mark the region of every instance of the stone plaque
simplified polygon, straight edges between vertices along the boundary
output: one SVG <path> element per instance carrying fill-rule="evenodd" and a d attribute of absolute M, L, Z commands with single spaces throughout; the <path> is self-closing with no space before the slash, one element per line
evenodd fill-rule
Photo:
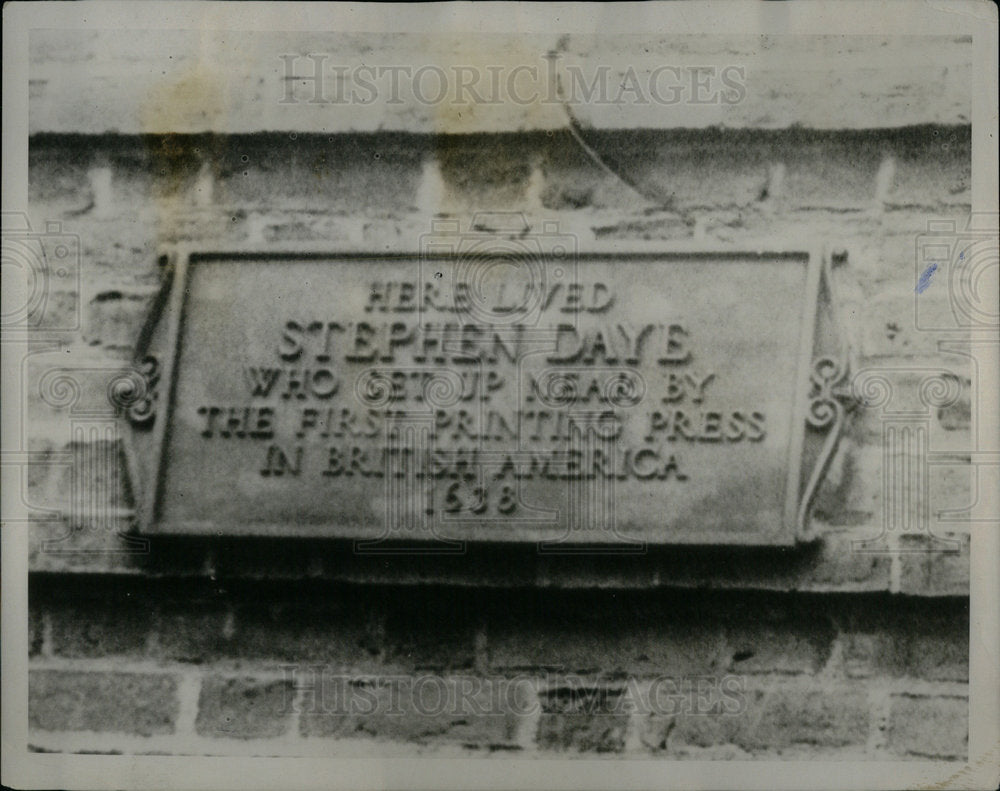
<path fill-rule="evenodd" d="M 599 547 L 609 551 L 641 551 L 646 544 L 787 545 L 808 536 L 808 504 L 829 460 L 843 414 L 836 389 L 846 373 L 829 308 L 828 281 L 820 255 L 791 252 L 566 252 L 564 248 L 537 254 L 492 249 L 482 256 L 459 250 L 413 254 L 222 253 L 179 255 L 166 265 L 165 286 L 139 343 L 128 410 L 130 462 L 141 530 L 156 534 L 243 535 L 350 538 L 369 546 L 460 547 L 463 541 L 536 542 L 547 548 Z"/>

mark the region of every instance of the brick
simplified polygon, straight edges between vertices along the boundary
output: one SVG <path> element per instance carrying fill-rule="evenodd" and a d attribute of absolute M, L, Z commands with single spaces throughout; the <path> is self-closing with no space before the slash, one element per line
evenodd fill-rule
<path fill-rule="evenodd" d="M 625 707 L 623 686 L 587 685 L 574 684 L 569 686 L 552 688 L 538 694 L 541 710 L 536 739 L 538 747 L 544 750 L 603 753 L 623 751 L 629 718 Z"/>
<path fill-rule="evenodd" d="M 869 300 L 865 306 L 860 353 L 867 358 L 876 358 L 918 356 L 934 356 L 938 354 L 938 342 L 949 337 L 936 328 L 958 328 L 948 292 L 945 288 L 935 288 L 933 284 L 918 295 L 913 288 L 897 289 Z"/>
<path fill-rule="evenodd" d="M 114 596 L 112 601 L 82 601 L 78 604 L 53 604 L 50 608 L 52 651 L 54 655 L 68 657 L 113 657 L 117 656 L 136 657 L 143 656 L 152 623 L 149 608 L 124 596 Z"/>
<path fill-rule="evenodd" d="M 821 617 L 810 620 L 801 619 L 773 622 L 759 620 L 742 623 L 738 622 L 727 629 L 727 641 L 732 653 L 731 669 L 736 673 L 747 674 L 775 673 L 790 674 L 810 674 L 818 672 L 829 658 L 834 636 L 832 624 Z"/>
<path fill-rule="evenodd" d="M 968 533 L 960 534 L 905 535 L 901 537 L 900 571 L 900 592 L 913 595 L 930 596 L 968 596 L 970 589 L 970 549 L 971 537 Z"/>
<path fill-rule="evenodd" d="M 195 663 L 207 663 L 237 655 L 231 635 L 226 630 L 228 609 L 220 602 L 200 600 L 193 597 L 187 600 L 164 602 L 158 609 L 156 625 L 156 637 L 155 655 L 161 659 Z"/>
<path fill-rule="evenodd" d="M 965 621 L 954 624 L 953 633 L 946 636 L 916 634 L 912 638 L 908 657 L 910 672 L 919 677 L 934 681 L 946 681 L 969 682 L 969 633 L 967 615 Z"/>
<path fill-rule="evenodd" d="M 741 675 L 726 674 L 722 675 L 682 678 L 659 677 L 646 684 L 629 683 L 635 715 L 634 722 L 638 739 L 645 748 L 655 752 L 683 750 L 685 746 L 708 747 L 734 744 L 747 706 L 747 678 Z M 682 735 L 672 741 L 671 736 L 679 726 Z"/>
<path fill-rule="evenodd" d="M 477 597 L 428 595 L 417 589 L 404 596 L 402 591 L 392 598 L 385 622 L 385 665 L 397 672 L 402 670 L 447 672 L 472 669 L 475 664 L 475 635 L 482 617 Z"/>
<path fill-rule="evenodd" d="M 432 670 L 441 672 L 472 667 L 474 658 L 471 609 L 456 602 L 418 593 L 393 595 L 371 589 L 363 599 L 338 599 L 338 592 L 352 589 L 335 588 L 331 598 L 314 606 L 278 600 L 265 604 L 241 604 L 230 611 L 224 602 L 203 602 L 196 610 L 183 600 L 167 602 L 161 606 L 158 655 L 170 659 L 195 662 L 228 661 L 252 661 L 274 666 L 289 663 L 322 663 L 343 672 L 396 673 Z M 239 562 L 229 564 L 238 572 Z"/>
<path fill-rule="evenodd" d="M 114 442 L 121 434 L 121 427 L 114 423 L 119 407 L 109 395 L 125 377 L 130 367 L 128 361 L 105 350 L 75 345 L 69 348 L 40 351 L 29 356 L 26 361 L 25 386 L 33 395 L 27 399 L 25 421 L 29 438 L 50 442 L 63 452 L 73 450 L 74 446 L 95 442 Z M 85 413 L 90 420 L 86 423 L 73 421 Z M 62 495 L 63 500 L 68 499 L 68 492 L 55 491 L 51 496 Z"/>
<path fill-rule="evenodd" d="M 671 747 L 710 747 L 722 744 L 733 744 L 750 753 L 789 749 L 798 746 L 832 749 L 865 744 L 868 737 L 869 710 L 866 693 L 860 689 L 827 684 L 818 685 L 810 687 L 798 685 L 767 689 L 758 686 L 747 691 L 744 699 L 746 704 L 741 711 L 735 712 L 725 706 L 709 713 L 685 713 L 672 718 L 668 742 Z M 647 732 L 664 722 L 653 718 L 647 726 Z"/>
<path fill-rule="evenodd" d="M 178 712 L 177 681 L 173 675 L 108 672 L 84 672 L 53 670 L 34 670 L 29 672 L 29 727 L 50 731 L 83 731 L 116 732 L 146 736 L 172 733 Z"/>
<path fill-rule="evenodd" d="M 966 759 L 968 751 L 968 699 L 952 697 L 929 697 L 902 695 L 892 696 L 888 734 L 888 749 L 895 754 L 937 758 Z"/>
<path fill-rule="evenodd" d="M 908 600 L 905 606 L 895 605 L 888 599 L 880 606 L 877 602 L 868 608 L 859 608 L 842 619 L 845 627 L 841 640 L 844 672 L 851 678 L 879 677 L 916 678 L 932 681 L 967 682 L 969 670 L 969 613 L 967 600 Z"/>
<path fill-rule="evenodd" d="M 79 290 L 74 284 L 67 282 L 65 287 L 60 288 L 61 283 L 56 282 L 50 288 L 46 295 L 45 300 L 31 316 L 31 329 L 45 332 L 63 330 L 73 334 L 67 337 L 74 337 L 79 330 L 81 323 L 81 298 Z"/>
<path fill-rule="evenodd" d="M 842 525 L 857 516 L 857 522 L 851 526 L 860 530 L 865 527 L 872 538 L 891 531 L 901 534 L 906 541 L 918 541 L 929 535 L 940 535 L 962 527 L 962 511 L 976 504 L 975 486 L 978 470 L 963 458 L 942 458 L 933 446 L 934 437 L 923 430 L 904 429 L 890 438 L 888 449 L 878 445 L 860 448 L 851 463 L 854 482 L 851 487 L 853 496 L 849 500 L 839 501 L 833 495 L 838 487 L 824 486 L 817 500 L 813 515 L 825 524 Z M 944 549 L 947 542 L 940 541 L 937 548 Z M 989 479 L 983 475 L 983 484 Z"/>
<path fill-rule="evenodd" d="M 908 421 L 914 418 L 918 421 L 934 418 L 941 404 L 968 397 L 970 383 L 967 375 L 968 363 L 952 355 L 936 354 L 908 363 L 869 361 L 861 363 L 852 380 L 856 422 L 863 422 L 865 431 L 860 435 L 867 439 L 879 440 L 883 436 L 882 425 L 887 422 L 898 423 L 901 418 Z"/>
<path fill-rule="evenodd" d="M 227 645 L 225 654 L 233 658 L 271 662 L 322 662 L 333 668 L 346 671 L 378 672 L 384 651 L 377 617 L 365 602 L 326 602 L 313 607 L 298 605 L 276 604 L 266 607 L 258 605 L 241 606 L 237 611 L 234 636 Z"/>
<path fill-rule="evenodd" d="M 67 518 L 81 525 L 88 517 L 100 523 L 126 505 L 122 482 L 122 450 L 113 427 L 106 425 L 81 434 L 82 439 L 63 446 L 58 459 L 51 464 L 34 464 L 38 488 L 30 487 L 28 492 L 31 503 L 44 503 L 51 508 L 59 508 Z"/>
<path fill-rule="evenodd" d="M 761 718 L 755 728 L 746 734 L 744 746 L 760 749 L 788 744 L 806 744 L 827 747 L 840 747 L 865 743 L 868 737 L 869 712 L 866 692 L 851 688 L 829 688 L 825 689 L 787 689 L 766 697 Z"/>
<path fill-rule="evenodd" d="M 488 641 L 491 668 L 497 672 L 514 673 L 550 670 L 578 674 L 644 675 L 661 674 L 679 676 L 712 672 L 725 649 L 722 623 L 716 618 L 693 612 L 688 606 L 672 608 L 659 597 L 649 597 L 641 608 L 635 593 L 629 593 L 627 600 L 618 601 L 606 595 L 550 596 L 534 610 L 524 602 L 512 603 L 509 612 L 496 612 L 489 626 Z M 621 615 L 623 606 L 631 613 L 629 619 L 623 622 Z"/>
<path fill-rule="evenodd" d="M 46 616 L 44 608 L 36 604 L 33 597 L 29 597 L 28 608 L 28 653 L 29 657 L 35 657 L 42 653 L 44 645 L 44 637 L 45 627 L 44 623 Z"/>
<path fill-rule="evenodd" d="M 523 139 L 500 138 L 490 150 L 485 150 L 465 137 L 447 137 L 435 152 L 441 175 L 449 189 L 460 203 L 467 205 L 471 199 L 491 192 L 504 203 L 518 204 L 524 200 L 532 169 L 530 161 L 532 146 L 526 146 Z"/>
<path fill-rule="evenodd" d="M 863 448 L 846 436 L 841 442 L 825 479 L 818 490 L 812 506 L 812 517 L 830 526 L 856 526 L 870 523 L 878 509 L 880 491 L 878 478 L 873 479 L 865 468 L 865 462 L 874 461 L 881 465 L 881 453 L 875 460 L 867 447 Z"/>
<path fill-rule="evenodd" d="M 372 216 L 398 216 L 409 211 L 415 205 L 427 149 L 423 141 L 411 137 L 373 136 L 341 139 L 336 146 L 330 146 L 328 137 L 300 136 L 294 143 L 295 157 L 281 156 L 280 152 L 289 150 L 289 140 L 265 135 L 232 139 L 218 155 L 216 192 L 231 209 L 293 211 L 306 223 L 325 222 L 324 215 L 343 217 Z M 316 212 L 318 202 L 330 209 L 325 212 Z M 442 140 L 441 145 L 447 147 L 449 143 Z M 301 178 L 304 170 L 309 177 Z"/>
<path fill-rule="evenodd" d="M 102 345 L 106 347 L 132 351 L 149 310 L 152 294 L 148 293 L 127 293 L 117 290 L 103 292 L 91 299 L 86 308 L 83 339 L 88 345 Z"/>
<path fill-rule="evenodd" d="M 963 527 L 963 511 L 977 505 L 978 492 L 991 484 L 988 468 L 975 466 L 959 456 L 943 457 L 932 432 L 897 434 L 892 443 L 905 452 L 908 443 L 910 452 L 888 453 L 880 441 L 854 450 L 849 463 L 851 482 L 831 480 L 822 486 L 813 511 L 814 518 L 831 527 L 867 528 L 872 538 L 890 529 L 900 532 L 909 540 L 919 541 L 924 534 L 941 535 Z M 924 453 L 917 452 L 916 443 L 923 443 Z M 984 518 L 974 511 L 971 518 Z M 887 483 L 893 488 L 885 492 Z M 946 547 L 942 540 L 938 548 Z"/>
<path fill-rule="evenodd" d="M 844 653 L 845 673 L 850 677 L 856 678 L 886 675 L 893 677 L 913 677 L 936 681 L 968 682 L 968 646 L 967 629 L 963 629 L 952 638 L 898 635 L 894 638 L 886 635 L 859 634 L 846 637 Z"/>
<path fill-rule="evenodd" d="M 930 478 L 928 495 L 930 530 L 931 535 L 939 535 L 956 530 L 963 532 L 970 528 L 969 521 L 981 518 L 980 503 L 991 484 L 989 467 L 973 465 L 966 459 L 955 459 L 929 465 L 928 474 Z"/>
<path fill-rule="evenodd" d="M 907 145 L 906 132 L 883 132 L 873 141 L 872 134 L 830 133 L 806 130 L 777 130 L 763 134 L 728 130 L 675 131 L 669 134 L 638 131 L 594 132 L 594 145 L 600 150 L 615 150 L 614 161 L 624 172 L 631 173 L 646 192 L 668 197 L 667 207 L 705 211 L 735 209 L 726 224 L 738 231 L 758 211 L 766 210 L 766 217 L 783 210 L 857 212 L 857 216 L 840 219 L 856 225 L 879 223 L 866 215 L 874 203 L 877 173 L 888 148 Z M 622 197 L 616 194 L 611 202 L 596 196 L 600 179 L 592 176 L 588 182 L 578 176 L 579 163 L 571 146 L 567 155 L 555 150 L 548 155 L 545 171 L 550 205 L 622 207 Z M 922 184 L 920 192 L 933 207 L 952 199 L 939 183 Z M 774 163 L 785 165 L 785 176 L 778 185 L 768 175 Z M 926 164 L 929 153 L 919 163 Z"/>
<path fill-rule="evenodd" d="M 149 553 L 149 545 L 146 540 L 129 534 L 134 522 L 128 518 L 103 518 L 97 517 L 70 521 L 59 519 L 30 520 L 28 569 L 32 572 L 131 575 L 141 572 Z"/>
<path fill-rule="evenodd" d="M 237 678 L 222 678 L 215 675 L 203 679 L 199 698 L 196 730 L 199 735 L 208 737 L 246 739 L 279 737 L 287 731 L 294 702 L 294 688 L 291 680 L 259 681 L 249 677 Z"/>
<path fill-rule="evenodd" d="M 742 735 L 748 727 L 744 716 L 735 714 L 717 713 L 715 714 L 690 714 L 671 716 L 654 715 L 643 719 L 640 723 L 639 738 L 646 747 L 655 751 L 683 752 L 688 747 L 707 748 L 723 745 L 734 745 L 745 740 Z"/>
<path fill-rule="evenodd" d="M 523 683 L 515 683 L 504 679 L 429 675 L 378 677 L 350 677 L 319 672 L 307 678 L 301 701 L 300 729 L 303 737 L 358 737 L 422 744 L 457 744 L 475 748 L 512 749 L 516 747 L 519 718 L 529 710 L 531 702 Z"/>
<path fill-rule="evenodd" d="M 45 204 L 64 203 L 60 208 L 64 211 L 66 207 L 82 208 L 87 205 L 90 189 L 87 173 L 90 157 L 95 151 L 64 140 L 60 145 L 35 145 L 34 140 L 29 149 L 29 202 L 35 209 Z M 36 224 L 32 216 L 32 227 L 44 228 L 45 217 L 39 217 Z M 54 210 L 48 217 L 60 216 Z"/>
<path fill-rule="evenodd" d="M 844 635 L 843 640 L 843 659 L 846 675 L 851 678 L 865 678 L 890 668 L 894 675 L 901 675 L 905 669 L 905 652 L 901 650 L 892 641 L 891 637 L 866 633 Z"/>
<path fill-rule="evenodd" d="M 937 410 L 937 420 L 946 431 L 969 431 L 972 416 L 971 397 L 969 390 L 970 383 L 966 382 L 962 396 L 954 403 Z"/>
<path fill-rule="evenodd" d="M 896 164 L 893 190 L 888 199 L 890 205 L 951 208 L 971 203 L 971 159 L 970 155 L 971 131 L 968 126 L 954 126 L 947 128 L 935 128 L 923 135 L 917 133 L 908 138 L 902 136 L 895 146 Z"/>
<path fill-rule="evenodd" d="M 867 540 L 878 534 L 877 529 L 866 526 L 845 530 L 824 531 L 814 558 L 797 570 L 793 587 L 808 590 L 880 591 L 889 589 L 891 568 L 891 558 L 885 554 L 856 552 L 856 542 Z"/>
<path fill-rule="evenodd" d="M 829 619 L 815 610 L 798 610 L 793 603 L 765 596 L 715 599 L 703 592 L 700 608 L 678 594 L 620 592 L 615 595 L 551 595 L 543 609 L 544 614 L 523 612 L 511 601 L 508 612 L 499 611 L 489 622 L 487 638 L 491 667 L 497 671 L 511 673 L 547 670 L 587 675 L 682 678 L 717 673 L 721 668 L 743 673 L 815 673 L 827 662 L 835 634 Z M 628 620 L 621 621 L 622 610 L 630 612 Z"/>
<path fill-rule="evenodd" d="M 925 434 L 926 447 L 931 451 L 967 454 L 972 446 L 969 427 L 947 416 L 970 400 L 970 381 L 965 373 L 967 366 L 952 355 L 940 354 L 907 368 L 880 367 L 877 362 L 865 365 L 858 373 L 854 381 L 860 395 L 865 395 L 865 381 L 872 382 L 875 401 L 869 406 L 857 403 L 847 430 L 860 448 L 873 452 L 882 450 L 890 430 L 898 431 L 904 426 L 914 429 L 920 427 Z M 942 407 L 931 389 L 938 386 L 951 388 L 946 394 L 949 399 L 958 398 L 952 406 Z M 875 390 L 878 378 L 887 381 L 886 403 L 881 403 L 879 390 Z M 900 416 L 905 411 L 913 414 Z M 946 425 L 941 419 L 952 422 Z"/>

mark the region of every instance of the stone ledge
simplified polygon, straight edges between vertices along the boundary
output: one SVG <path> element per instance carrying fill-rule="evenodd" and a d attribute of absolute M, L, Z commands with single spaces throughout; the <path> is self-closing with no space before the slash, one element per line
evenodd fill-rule
<path fill-rule="evenodd" d="M 566 128 L 569 117 L 555 90 L 555 74 L 579 124 L 599 129 L 676 128 L 762 128 L 869 129 L 929 123 L 970 123 L 971 37 L 784 36 L 779 44 L 759 36 L 584 36 L 368 35 L 324 33 L 244 32 L 235 41 L 231 33 L 199 31 L 49 31 L 34 31 L 30 41 L 30 132 L 227 133 L 270 131 L 329 133 L 402 130 L 435 134 L 544 130 Z M 403 78 L 394 93 L 388 71 L 378 78 L 376 69 L 438 69 L 442 75 L 417 81 Z M 521 100 L 492 88 L 491 67 Z M 479 75 L 477 99 L 462 84 L 462 74 Z M 358 101 L 336 101 L 335 89 L 358 94 Z M 311 80 L 317 62 L 325 74 L 322 86 Z"/>
<path fill-rule="evenodd" d="M 259 580 L 280 582 L 299 579 L 355 584 L 446 585 L 495 588 L 610 589 L 650 589 L 659 588 L 766 591 L 814 593 L 856 593 L 893 591 L 893 569 L 902 570 L 902 592 L 915 596 L 963 596 L 969 594 L 969 533 L 910 537 L 902 553 L 885 542 L 875 527 L 828 531 L 820 541 L 794 549 L 652 548 L 643 556 L 587 555 L 538 556 L 533 545 L 470 545 L 462 556 L 355 554 L 350 541 L 299 541 L 281 544 L 272 540 L 217 541 L 146 539 L 128 533 L 129 518 L 112 515 L 93 531 L 58 520 L 31 525 L 29 567 L 33 574 L 109 575 L 127 578 Z"/>

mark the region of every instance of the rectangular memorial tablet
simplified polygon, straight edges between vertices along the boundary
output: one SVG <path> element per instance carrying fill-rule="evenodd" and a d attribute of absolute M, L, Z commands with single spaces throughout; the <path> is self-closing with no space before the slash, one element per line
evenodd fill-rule
<path fill-rule="evenodd" d="M 805 483 L 803 455 L 815 355 L 822 273 L 817 256 L 800 253 L 574 253 L 515 247 L 412 255 L 292 254 L 195 254 L 177 259 L 140 359 L 150 388 L 146 403 L 132 408 L 133 471 L 139 480 L 142 530 L 163 534 L 302 536 L 420 542 L 544 542 L 640 549 L 645 544 L 790 544 L 799 534 Z"/>

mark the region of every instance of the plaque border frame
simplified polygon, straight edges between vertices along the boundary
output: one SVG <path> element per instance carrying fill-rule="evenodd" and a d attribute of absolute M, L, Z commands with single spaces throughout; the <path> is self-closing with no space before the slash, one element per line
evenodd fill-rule
<path fill-rule="evenodd" d="M 797 384 L 792 409 L 782 524 L 778 530 L 739 541 L 667 541 L 645 542 L 658 547 L 789 547 L 819 538 L 809 521 L 812 503 L 833 459 L 841 437 L 847 409 L 853 398 L 844 381 L 849 371 L 852 354 L 840 325 L 838 303 L 830 271 L 830 256 L 826 248 L 795 246 L 770 246 L 754 249 L 738 246 L 629 241 L 625 243 L 595 243 L 574 254 L 576 261 L 617 259 L 658 261 L 702 259 L 714 260 L 799 259 L 807 267 L 795 379 Z M 134 503 L 134 528 L 140 535 L 213 537 L 208 529 L 163 529 L 156 519 L 162 500 L 169 426 L 175 404 L 176 370 L 180 355 L 190 271 L 195 265 L 224 261 L 315 261 L 337 259 L 355 262 L 438 260 L 453 260 L 459 254 L 438 252 L 431 254 L 410 249 L 325 249 L 312 244 L 287 244 L 266 249 L 259 245 L 212 250 L 178 243 L 157 257 L 162 271 L 161 283 L 138 337 L 129 378 L 137 384 L 134 398 L 121 409 L 126 427 L 123 439 L 126 485 Z M 152 422 L 152 464 L 148 482 L 144 482 L 135 448 L 135 431 L 149 432 Z M 824 288 L 835 349 L 825 354 L 817 353 L 821 299 Z M 804 477 L 803 456 L 809 427 L 827 432 L 808 477 Z M 163 366 L 149 355 L 149 348 L 166 312 Z M 286 537 L 313 540 L 352 540 L 350 536 L 289 532 Z M 261 529 L 238 533 L 228 532 L 218 534 L 226 539 L 274 536 L 275 532 Z M 822 403 L 830 419 L 812 420 L 809 412 Z M 533 541 L 498 541 L 504 546 L 530 545 Z M 483 539 L 458 539 L 480 544 Z M 355 541 L 373 541 L 369 538 L 354 537 Z M 831 375 L 817 376 L 821 368 Z M 145 406 L 137 415 L 136 404 Z"/>

